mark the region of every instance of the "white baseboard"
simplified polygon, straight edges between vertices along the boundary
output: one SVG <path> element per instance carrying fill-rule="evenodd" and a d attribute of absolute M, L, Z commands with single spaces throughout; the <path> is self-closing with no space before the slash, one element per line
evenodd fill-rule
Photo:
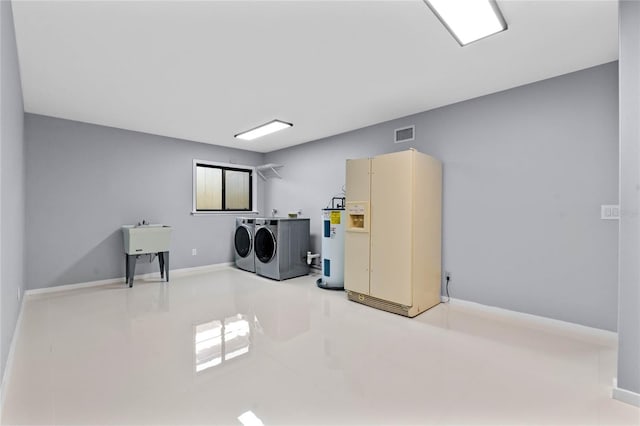
<path fill-rule="evenodd" d="M 628 404 L 640 407 L 640 394 L 632 391 L 620 388 L 617 385 L 617 378 L 613 378 L 612 398 Z"/>
<path fill-rule="evenodd" d="M 460 299 L 450 298 L 448 301 L 451 305 L 464 306 L 472 308 L 477 310 L 512 318 L 528 321 L 539 325 L 560 328 L 567 331 L 602 339 L 612 342 L 617 340 L 617 332 L 597 328 L 555 319 L 511 310 L 482 304 L 475 302 L 468 301 Z M 441 295 L 441 302 L 447 302 L 447 298 Z"/>
<path fill-rule="evenodd" d="M 55 286 L 46 288 L 25 290 L 25 295 L 33 295 L 73 290 L 99 286 L 117 283 L 125 284 L 125 277 L 114 278 L 87 282 Z M 171 277 L 178 277 L 192 274 L 216 271 L 231 266 L 235 262 L 225 262 L 216 264 L 170 270 Z M 160 272 L 153 272 L 151 273 L 139 274 L 134 276 L 134 280 L 160 279 Z"/>
<path fill-rule="evenodd" d="M 18 336 L 20 333 L 23 315 L 26 291 L 21 298 L 18 315 L 12 338 L 10 343 L 9 350 L 0 385 L 0 419 L 3 412 L 7 386 L 10 379 Z"/>

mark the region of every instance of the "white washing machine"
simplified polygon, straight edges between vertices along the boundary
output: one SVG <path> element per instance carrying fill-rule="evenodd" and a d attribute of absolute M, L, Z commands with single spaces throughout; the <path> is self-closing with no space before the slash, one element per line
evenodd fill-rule
<path fill-rule="evenodd" d="M 306 258 L 310 245 L 310 220 L 301 218 L 260 218 L 256 220 L 255 239 L 255 265 L 256 273 L 262 276 L 277 280 L 281 280 L 309 274 L 309 266 L 306 262 Z"/>
<path fill-rule="evenodd" d="M 238 268 L 255 273 L 254 237 L 255 229 L 255 218 L 238 217 L 236 220 L 236 226 L 234 236 L 234 243 L 235 263 Z"/>

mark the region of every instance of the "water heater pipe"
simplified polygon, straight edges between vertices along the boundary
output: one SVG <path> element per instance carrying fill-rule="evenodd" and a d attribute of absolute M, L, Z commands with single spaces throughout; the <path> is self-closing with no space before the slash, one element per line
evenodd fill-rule
<path fill-rule="evenodd" d="M 311 264 L 313 259 L 321 257 L 320 256 L 320 254 L 312 254 L 309 250 L 307 253 L 307 258 L 306 260 L 309 265 Z"/>

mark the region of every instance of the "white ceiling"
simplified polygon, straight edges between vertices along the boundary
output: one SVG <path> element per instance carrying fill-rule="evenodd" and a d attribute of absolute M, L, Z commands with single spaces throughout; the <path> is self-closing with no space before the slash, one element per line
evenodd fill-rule
<path fill-rule="evenodd" d="M 129 1 L 13 1 L 25 107 L 29 112 L 261 152 L 267 152 L 600 64 L 617 59 L 617 1 L 498 1 L 509 27 L 508 31 L 461 48 L 421 0 L 371 1 Z M 233 135 L 276 118 L 294 123 L 294 127 L 253 141 L 234 140 Z"/>

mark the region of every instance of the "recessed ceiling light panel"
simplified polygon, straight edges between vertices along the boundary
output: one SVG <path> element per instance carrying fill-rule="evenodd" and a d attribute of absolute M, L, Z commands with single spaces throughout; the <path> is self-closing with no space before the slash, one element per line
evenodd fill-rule
<path fill-rule="evenodd" d="M 249 141 L 258 138 L 278 131 L 293 126 L 293 124 L 281 121 L 276 119 L 252 129 L 235 135 L 233 137 Z"/>
<path fill-rule="evenodd" d="M 239 416 L 238 419 L 244 426 L 262 426 L 265 424 L 251 411 L 247 411 Z"/>
<path fill-rule="evenodd" d="M 495 1 L 493 0 L 423 0 L 429 7 L 458 42 L 462 46 L 506 30 L 508 27 Z"/>

